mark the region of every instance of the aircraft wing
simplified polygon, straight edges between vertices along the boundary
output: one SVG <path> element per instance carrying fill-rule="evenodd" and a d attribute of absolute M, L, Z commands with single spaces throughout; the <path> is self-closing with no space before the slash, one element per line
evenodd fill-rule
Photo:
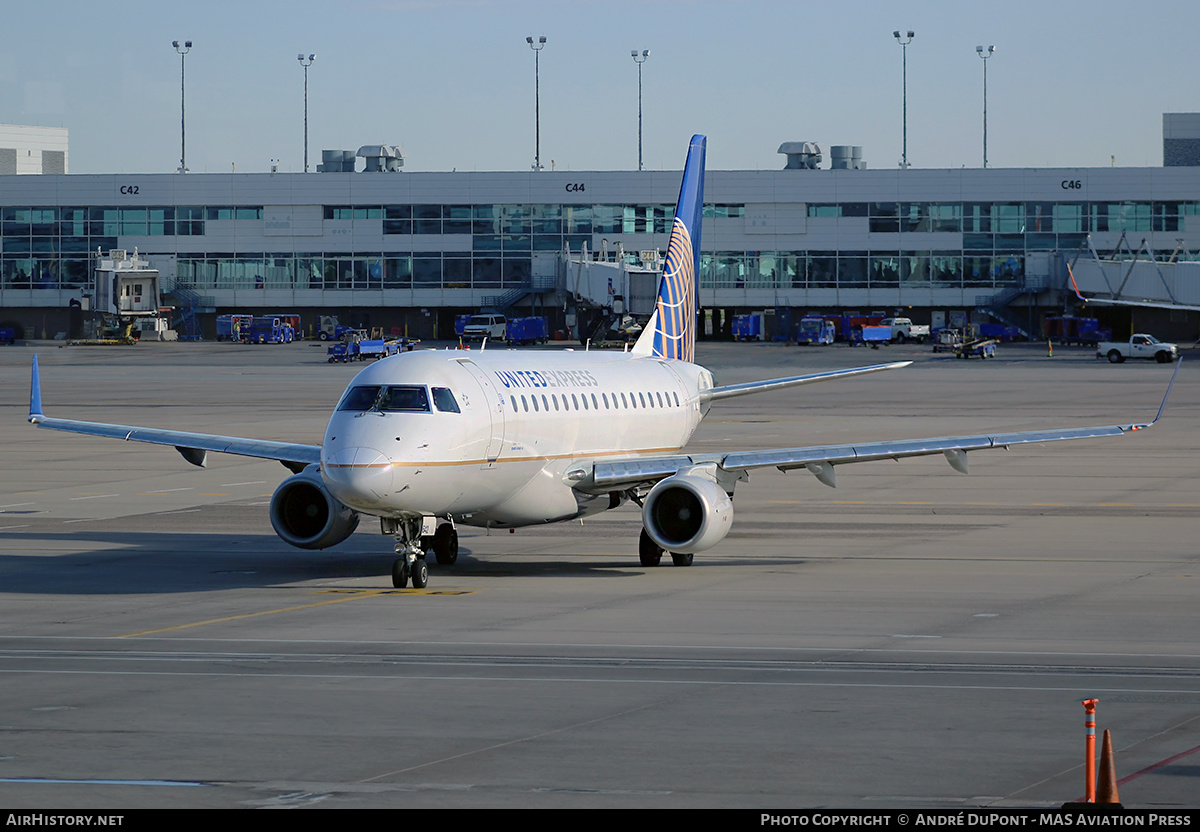
<path fill-rule="evenodd" d="M 42 410 L 40 379 L 36 355 L 33 362 L 29 415 L 28 421 L 38 427 L 68 432 L 170 446 L 175 447 L 187 461 L 201 467 L 206 466 L 206 456 L 209 451 L 275 460 L 297 473 L 309 465 L 320 461 L 321 446 L 278 442 L 216 435 L 46 417 Z"/>
<path fill-rule="evenodd" d="M 599 461 L 575 467 L 566 474 L 575 488 L 593 493 L 618 490 L 656 482 L 690 466 L 713 464 L 729 479 L 736 480 L 751 469 L 773 467 L 783 471 L 805 468 L 827 486 L 836 487 L 834 466 L 852 463 L 942 454 L 954 470 L 968 474 L 967 452 L 1035 443 L 1117 436 L 1151 427 L 1161 417 L 1178 371 L 1177 365 L 1158 411 L 1152 421 L 1140 423 L 957 436 L 711 454 L 679 455 L 665 457 Z"/>

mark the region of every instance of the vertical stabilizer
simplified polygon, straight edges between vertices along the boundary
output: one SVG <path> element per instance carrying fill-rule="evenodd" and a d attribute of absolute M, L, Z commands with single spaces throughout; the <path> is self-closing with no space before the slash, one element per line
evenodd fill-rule
<path fill-rule="evenodd" d="M 695 355 L 697 280 L 699 270 L 706 145 L 706 137 L 698 134 L 692 137 L 683 174 L 681 187 L 654 313 L 634 348 L 632 353 L 693 362 Z"/>

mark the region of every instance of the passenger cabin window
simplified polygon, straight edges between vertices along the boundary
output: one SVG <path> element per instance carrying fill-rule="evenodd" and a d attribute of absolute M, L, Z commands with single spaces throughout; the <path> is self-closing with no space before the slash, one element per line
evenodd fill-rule
<path fill-rule="evenodd" d="M 435 387 L 431 387 L 435 406 L 439 412 L 460 413 L 460 409 L 454 396 L 451 390 L 447 388 Z M 514 401 L 514 410 L 515 408 L 515 399 Z"/>

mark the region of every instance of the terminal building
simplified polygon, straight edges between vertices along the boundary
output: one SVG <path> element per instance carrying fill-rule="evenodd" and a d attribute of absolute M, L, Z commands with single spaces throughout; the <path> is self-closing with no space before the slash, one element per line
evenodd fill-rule
<path fill-rule="evenodd" d="M 90 292 L 98 252 L 135 251 L 158 272 L 165 301 L 193 313 L 211 338 L 217 313 L 299 313 L 306 325 L 319 314 L 337 314 L 347 323 L 404 330 L 413 337 L 449 337 L 455 315 L 492 307 L 513 314 L 547 314 L 552 328 L 570 332 L 584 312 L 639 311 L 628 276 L 654 269 L 656 252 L 665 252 L 680 172 L 404 172 L 396 149 L 376 145 L 359 150 L 366 162 L 355 172 L 354 153 L 328 150 L 320 173 L 70 175 L 62 173 L 0 175 L 0 325 L 14 324 L 29 338 L 65 331 L 68 306 Z M 771 171 L 707 171 L 699 296 L 714 338 L 726 333 L 732 313 L 759 310 L 899 310 L 921 323 L 960 313 L 993 317 L 1038 336 L 1042 318 L 1070 306 L 1065 267 L 1083 252 L 1141 251 L 1144 258 L 1200 260 L 1200 115 L 1165 114 L 1163 168 L 869 169 L 860 148 L 832 148 L 832 167 L 821 168 L 820 148 L 805 141 L 780 146 L 787 167 Z M 1162 337 L 1196 337 L 1197 313 L 1163 313 Z"/>

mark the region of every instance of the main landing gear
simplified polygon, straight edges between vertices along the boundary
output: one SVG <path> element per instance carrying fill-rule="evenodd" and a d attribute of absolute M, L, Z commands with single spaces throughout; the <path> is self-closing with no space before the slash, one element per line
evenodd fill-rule
<path fill-rule="evenodd" d="M 423 517 L 390 520 L 388 529 L 395 538 L 395 551 L 397 558 L 392 565 L 392 581 L 395 588 L 405 588 L 411 578 L 413 588 L 424 589 L 428 582 L 428 568 L 426 554 L 432 551 L 439 565 L 453 565 L 457 560 L 459 548 L 457 532 L 452 522 L 445 522 L 438 526 L 434 535 L 422 537 Z"/>
<path fill-rule="evenodd" d="M 641 565 L 645 567 L 651 567 L 659 565 L 665 550 L 658 546 L 650 537 L 644 528 L 641 532 L 639 543 L 639 556 Z M 693 562 L 693 553 L 670 553 L 672 563 L 676 566 L 690 566 Z"/>

